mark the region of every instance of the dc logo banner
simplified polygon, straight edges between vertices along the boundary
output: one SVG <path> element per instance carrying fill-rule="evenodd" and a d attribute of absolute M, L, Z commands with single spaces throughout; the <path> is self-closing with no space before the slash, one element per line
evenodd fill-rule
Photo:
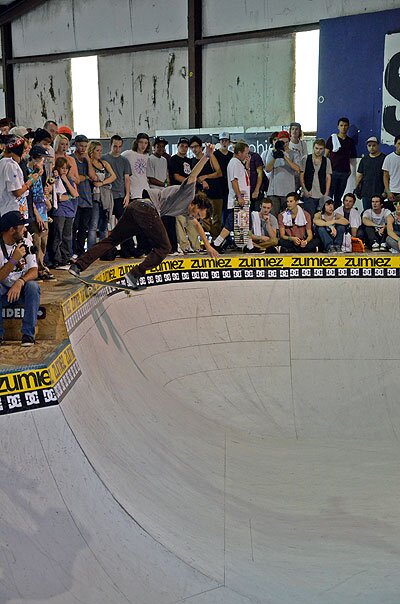
<path fill-rule="evenodd" d="M 400 131 L 400 33 L 390 34 L 385 36 L 385 44 L 384 61 L 383 84 L 382 133 L 381 139 L 384 144 L 393 145 L 393 139 Z"/>

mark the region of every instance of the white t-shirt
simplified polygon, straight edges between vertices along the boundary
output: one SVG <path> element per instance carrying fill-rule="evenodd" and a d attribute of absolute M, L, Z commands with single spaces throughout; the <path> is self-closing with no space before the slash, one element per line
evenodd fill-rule
<path fill-rule="evenodd" d="M 377 226 L 381 226 L 385 225 L 387 221 L 387 217 L 391 215 L 391 214 L 390 210 L 386 208 L 382 208 L 381 212 L 380 214 L 376 214 L 372 209 L 368 209 L 364 211 L 363 215 L 363 219 L 364 217 L 372 221 Z"/>
<path fill-rule="evenodd" d="M 234 157 L 229 162 L 227 168 L 227 175 L 229 192 L 228 197 L 227 208 L 230 209 L 234 208 L 234 204 L 236 199 L 236 195 L 231 182 L 237 178 L 239 189 L 242 192 L 247 203 L 249 203 L 250 197 L 250 182 L 248 174 L 242 162 L 238 158 Z"/>
<path fill-rule="evenodd" d="M 147 178 L 152 177 L 163 182 L 167 179 L 168 167 L 167 161 L 165 157 L 159 157 L 153 154 L 149 156 L 147 164 Z M 150 184 L 150 188 L 163 188 L 160 186 L 154 185 Z"/>
<path fill-rule="evenodd" d="M 36 254 L 29 254 L 20 260 L 15 268 L 1 283 L 2 284 L 9 288 L 21 277 L 28 272 L 29 269 L 33 268 L 37 268 Z M 0 246 L 0 267 L 3 267 L 8 261 L 8 260 L 12 255 L 17 245 L 17 244 L 10 246 L 5 243 L 5 247 L 9 258 L 5 258 L 2 250 Z M 28 247 L 32 246 L 32 242 L 29 238 L 24 238 L 24 242 Z"/>
<path fill-rule="evenodd" d="M 298 143 L 294 143 L 290 141 L 289 142 L 289 149 L 293 150 L 294 156 L 294 162 L 299 165 L 303 157 L 308 154 L 307 143 L 303 140 L 299 140 L 299 142 Z"/>
<path fill-rule="evenodd" d="M 400 155 L 397 155 L 394 151 L 385 157 L 382 167 L 382 170 L 388 171 L 389 175 L 389 183 L 390 191 L 396 193 L 400 193 Z"/>
<path fill-rule="evenodd" d="M 362 222 L 360 213 L 359 213 L 357 209 L 353 207 L 350 211 L 349 218 L 349 224 L 350 228 L 358 228 L 360 227 Z M 345 207 L 341 206 L 340 207 L 336 209 L 336 213 L 341 215 L 344 216 L 344 208 Z"/>
<path fill-rule="evenodd" d="M 0 216 L 10 211 L 20 211 L 26 219 L 28 210 L 26 200 L 27 196 L 27 192 L 18 199 L 12 192 L 21 188 L 24 184 L 24 180 L 22 171 L 18 163 L 10 157 L 6 157 L 0 160 Z"/>
<path fill-rule="evenodd" d="M 121 155 L 127 158 L 131 166 L 132 174 L 130 177 L 131 183 L 130 198 L 142 198 L 142 193 L 143 189 L 147 189 L 149 187 L 147 177 L 147 166 L 149 155 L 147 154 L 141 154 L 135 151 L 127 150 L 122 153 Z"/>

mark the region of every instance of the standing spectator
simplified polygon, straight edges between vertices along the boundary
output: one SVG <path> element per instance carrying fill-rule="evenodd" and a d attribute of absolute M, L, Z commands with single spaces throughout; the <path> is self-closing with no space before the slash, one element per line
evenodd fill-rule
<path fill-rule="evenodd" d="M 313 150 L 312 154 L 306 156 L 302 161 L 302 169 L 300 175 L 300 182 L 302 189 L 304 208 L 309 213 L 312 219 L 316 212 L 320 202 L 321 198 L 329 195 L 331 180 L 332 169 L 330 160 L 324 156 L 325 144 L 324 139 L 316 139 L 313 144 Z"/>
<path fill-rule="evenodd" d="M 329 252 L 341 252 L 344 237 L 346 229 L 349 223 L 347 219 L 341 214 L 334 210 L 334 203 L 332 199 L 327 199 L 324 203 L 321 210 L 314 215 L 314 225 L 316 226 L 318 235 L 322 243 L 324 251 Z"/>
<path fill-rule="evenodd" d="M 35 254 L 26 253 L 26 246 L 30 247 L 31 241 L 23 236 L 27 225 L 25 220 L 18 211 L 10 211 L 3 215 L 0 220 L 0 346 L 4 341 L 3 316 L 2 309 L 15 303 L 22 304 L 24 311 L 22 322 L 22 334 L 21 345 L 27 347 L 35 344 L 35 331 L 40 301 L 40 287 L 35 281 L 38 274 Z"/>
<path fill-rule="evenodd" d="M 79 196 L 77 188 L 75 183 L 70 175 L 70 165 L 65 157 L 59 157 L 56 159 L 54 172 L 55 180 L 54 186 L 57 203 L 57 208 L 54 209 L 53 213 L 54 235 L 53 244 L 54 268 L 61 269 L 68 269 L 71 256 L 72 256 L 72 243 L 73 225 L 77 207 L 77 201 Z"/>
<path fill-rule="evenodd" d="M 270 174 L 267 195 L 273 204 L 273 212 L 276 217 L 285 208 L 287 199 L 287 194 L 295 189 L 295 174 L 300 172 L 300 166 L 294 162 L 294 152 L 289 149 L 289 133 L 286 131 L 280 131 L 277 136 L 277 140 L 273 149 L 268 151 L 266 159 L 266 171 Z"/>
<path fill-rule="evenodd" d="M 113 208 L 113 198 L 111 190 L 111 184 L 116 180 L 116 176 L 111 166 L 107 161 L 102 159 L 102 144 L 98 141 L 90 141 L 88 148 L 88 155 L 96 175 L 96 179 L 93 183 L 93 207 L 88 232 L 88 240 L 87 245 L 88 249 L 96 243 L 97 231 L 98 231 L 100 240 L 108 236 L 108 230 L 111 230 L 110 225 Z"/>
<path fill-rule="evenodd" d="M 117 178 L 112 182 L 111 187 L 114 205 L 113 214 L 118 222 L 121 217 L 130 200 L 130 191 L 131 181 L 130 179 L 132 172 L 130 163 L 127 158 L 122 155 L 123 141 L 121 135 L 115 134 L 110 138 L 110 152 L 102 156 L 111 166 Z M 133 255 L 134 244 L 132 240 L 121 242 L 120 251 L 120 256 L 124 258 L 129 258 Z M 110 259 L 115 259 L 115 253 L 110 255 Z"/>
<path fill-rule="evenodd" d="M 400 135 L 397 135 L 394 140 L 395 151 L 385 157 L 382 168 L 383 172 L 383 176 L 386 194 L 389 201 L 393 202 L 396 196 L 400 194 Z"/>
<path fill-rule="evenodd" d="M 131 177 L 130 197 L 131 199 L 142 198 L 143 190 L 147 189 L 148 185 L 147 176 L 147 165 L 150 149 L 150 141 L 148 135 L 145 133 L 139 133 L 133 143 L 132 150 L 123 151 L 122 156 L 126 158 L 129 162 L 131 167 Z"/>
<path fill-rule="evenodd" d="M 327 139 L 325 155 L 330 158 L 332 165 L 332 179 L 331 194 L 334 200 L 335 208 L 339 207 L 342 202 L 342 197 L 346 189 L 347 181 L 351 173 L 350 160 L 357 157 L 356 148 L 353 139 L 347 135 L 349 127 L 349 120 L 346 116 L 338 119 L 338 133 L 333 134 Z"/>
<path fill-rule="evenodd" d="M 90 182 L 96 181 L 96 175 L 87 152 L 88 142 L 88 138 L 84 135 L 78 135 L 75 139 L 75 145 L 76 149 L 73 156 L 76 162 L 80 179 L 78 186 L 78 205 L 73 227 L 73 257 L 77 257 L 85 252 L 85 243 L 87 236 L 93 208 L 92 190 Z"/>
<path fill-rule="evenodd" d="M 221 195 L 223 200 L 222 221 L 224 222 L 226 218 L 227 203 L 229 190 L 228 186 L 227 173 L 227 167 L 229 163 L 233 156 L 233 152 L 229 150 L 230 140 L 230 134 L 227 132 L 220 132 L 219 137 L 220 148 L 214 151 L 214 155 L 217 160 L 221 170 L 222 174 L 220 186 L 221 186 Z"/>
<path fill-rule="evenodd" d="M 302 138 L 303 134 L 300 122 L 291 122 L 289 128 L 290 139 L 289 144 L 289 148 L 293 151 L 294 155 L 294 161 L 297 165 L 301 166 L 302 161 L 304 157 L 308 155 L 308 151 L 307 144 Z M 295 186 L 297 192 L 300 187 L 300 178 L 298 172 L 295 175 Z"/>
<path fill-rule="evenodd" d="M 303 210 L 299 205 L 299 195 L 295 192 L 291 192 L 286 195 L 287 205 L 287 209 L 280 213 L 278 217 L 279 232 L 280 236 L 279 240 L 279 244 L 283 253 L 302 253 L 315 251 L 317 246 L 317 242 L 313 237 L 311 218 L 308 212 Z"/>
<path fill-rule="evenodd" d="M 362 220 L 364 227 L 366 243 L 372 251 L 387 251 L 386 239 L 387 235 L 386 227 L 387 219 L 391 214 L 390 210 L 384 207 L 384 199 L 379 195 L 373 195 L 371 202 L 371 209 L 365 210 L 362 216 Z"/>
<path fill-rule="evenodd" d="M 11 119 L 7 117 L 0 119 L 0 134 L 2 135 L 6 135 L 10 134 L 10 131 L 15 125 Z"/>
<path fill-rule="evenodd" d="M 170 170 L 171 184 L 182 184 L 191 173 L 192 168 L 190 160 L 187 156 L 189 145 L 189 139 L 186 137 L 180 137 L 178 141 L 178 146 L 177 153 L 171 157 L 169 167 Z M 194 227 L 193 221 L 188 219 L 188 215 L 181 215 L 176 217 L 176 231 L 178 244 L 183 253 L 200 252 L 200 245 L 197 231 Z"/>
<path fill-rule="evenodd" d="M 250 211 L 259 211 L 260 207 L 260 204 L 264 197 L 264 167 L 262 157 L 256 152 L 250 152 L 250 168 L 249 172 L 250 180 Z"/>
<path fill-rule="evenodd" d="M 387 234 L 386 243 L 391 253 L 400 253 L 400 196 L 399 196 L 392 201 L 395 207 L 395 211 L 391 215 L 387 217 Z"/>
<path fill-rule="evenodd" d="M 213 238 L 217 237 L 221 230 L 222 226 L 222 214 L 223 202 L 221 190 L 221 182 L 222 172 L 217 160 L 213 154 L 208 162 L 204 167 L 197 179 L 197 186 L 201 188 L 211 202 L 213 210 L 208 220 L 203 221 L 203 225 Z M 195 157 L 192 160 L 192 169 L 203 156 L 203 142 L 199 137 L 195 136 L 190 139 L 190 147 Z"/>
<path fill-rule="evenodd" d="M 66 159 L 68 163 L 69 167 L 69 176 L 75 184 L 79 184 L 80 180 L 77 165 L 75 158 L 67 153 L 70 144 L 70 140 L 66 135 L 62 134 L 58 134 L 55 138 L 54 143 L 55 160 L 62 157 Z"/>
<path fill-rule="evenodd" d="M 34 137 L 31 145 L 38 145 L 44 148 L 49 152 L 44 162 L 44 168 L 46 177 L 48 178 L 52 176 L 54 165 L 54 151 L 52 145 L 53 140 L 51 134 L 46 130 L 39 128 L 34 132 Z"/>
<path fill-rule="evenodd" d="M 242 207 L 250 198 L 250 182 L 248 172 L 245 164 L 249 165 L 249 145 L 243 141 L 238 141 L 235 145 L 234 150 L 234 154 L 228 165 L 227 175 L 229 191 L 227 212 L 225 221 L 221 231 L 214 241 L 213 246 L 217 252 L 221 252 L 223 244 L 234 228 L 234 208 L 236 200 Z M 253 245 L 250 236 L 247 243 L 248 248 L 252 249 Z"/>
<path fill-rule="evenodd" d="M 47 120 L 44 125 L 43 129 L 49 132 L 53 142 L 58 133 L 58 126 L 56 122 L 52 120 Z"/>
<path fill-rule="evenodd" d="M 352 193 L 347 193 L 344 197 L 342 206 L 336 209 L 336 213 L 344 216 L 348 220 L 349 224 L 350 233 L 352 237 L 361 237 L 360 228 L 362 224 L 361 216 L 358 210 L 354 207 L 356 200 L 356 196 Z"/>
<path fill-rule="evenodd" d="M 267 253 L 268 250 L 278 245 L 278 240 L 277 236 L 278 228 L 278 221 L 271 213 L 272 203 L 268 198 L 262 201 L 260 212 L 253 211 L 251 217 L 252 228 L 250 232 L 250 237 L 256 252 L 263 252 Z M 252 251 L 247 245 L 243 251 Z"/>
<path fill-rule="evenodd" d="M 159 189 L 160 190 L 169 185 L 168 161 L 166 157 L 165 149 L 168 142 L 164 137 L 156 137 L 154 141 L 153 152 L 149 157 L 147 167 L 147 176 L 150 188 Z M 178 255 L 178 246 L 176 230 L 176 216 L 165 216 L 160 217 L 167 232 L 171 246 L 171 255 Z"/>
<path fill-rule="evenodd" d="M 303 158 L 308 155 L 307 143 L 302 139 L 303 133 L 301 128 L 301 124 L 297 122 L 291 122 L 289 128 L 290 139 L 289 143 L 289 147 L 294 153 L 294 161 L 299 165 Z"/>
<path fill-rule="evenodd" d="M 371 199 L 373 195 L 383 195 L 385 188 L 382 168 L 386 155 L 380 151 L 378 138 L 375 136 L 370 136 L 366 142 L 367 143 L 368 155 L 362 157 L 357 168 L 356 182 L 356 186 L 361 188 L 360 192 L 364 210 L 371 209 Z"/>
<path fill-rule="evenodd" d="M 36 255 L 38 270 L 38 279 L 43 281 L 54 280 L 54 276 L 50 272 L 44 261 L 46 253 L 48 238 L 48 210 L 52 208 L 47 206 L 46 200 L 43 187 L 42 179 L 38 178 L 29 191 L 29 196 L 32 201 L 27 203 L 32 205 L 34 219 L 30 225 L 30 231 L 33 237 L 33 243 L 37 249 Z M 48 156 L 48 151 L 39 145 L 33 145 L 30 151 L 28 166 L 28 171 L 30 175 L 36 173 L 41 177 L 44 169 L 44 158 Z"/>
<path fill-rule="evenodd" d="M 73 136 L 73 132 L 71 128 L 69 126 L 63 125 L 58 128 L 58 134 L 66 136 L 68 139 L 70 143 L 71 141 Z"/>
<path fill-rule="evenodd" d="M 25 140 L 14 135 L 0 136 L 0 141 L 4 146 L 3 158 L 0 161 L 0 216 L 10 211 L 17 210 L 28 220 L 28 209 L 27 198 L 28 192 L 32 185 L 40 178 L 39 174 L 31 174 L 24 183 L 24 175 L 19 165 L 22 157 L 25 151 Z"/>

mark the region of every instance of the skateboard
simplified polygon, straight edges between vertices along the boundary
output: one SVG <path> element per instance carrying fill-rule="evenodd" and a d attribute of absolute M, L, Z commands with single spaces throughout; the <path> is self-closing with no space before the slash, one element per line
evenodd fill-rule
<path fill-rule="evenodd" d="M 236 247 L 242 248 L 246 245 L 248 238 L 249 227 L 250 207 L 250 200 L 245 197 L 245 203 L 242 207 L 235 199 L 234 210 L 234 239 Z"/>
<path fill-rule="evenodd" d="M 135 288 L 129 286 L 114 282 L 107 282 L 98 280 L 90 277 L 86 278 L 86 279 L 78 275 L 74 275 L 74 277 L 85 285 L 89 290 L 94 288 L 94 286 L 106 287 L 110 287 L 114 289 L 119 291 L 123 291 L 129 296 L 136 292 L 143 290 L 146 286 L 142 286 Z"/>

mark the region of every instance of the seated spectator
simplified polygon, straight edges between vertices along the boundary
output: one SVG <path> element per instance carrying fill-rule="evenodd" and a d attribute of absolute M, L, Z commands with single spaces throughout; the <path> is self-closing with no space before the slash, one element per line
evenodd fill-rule
<path fill-rule="evenodd" d="M 400 195 L 394 198 L 393 203 L 395 207 L 395 211 L 388 216 L 386 225 L 387 227 L 387 234 L 386 243 L 391 253 L 400 253 Z"/>
<path fill-rule="evenodd" d="M 17 210 L 28 220 L 28 211 L 27 196 L 29 190 L 36 181 L 40 178 L 39 174 L 31 173 L 24 183 L 24 175 L 19 164 L 25 151 L 25 139 L 12 135 L 1 136 L 0 140 L 4 145 L 3 157 L 0 161 L 0 216 L 10 211 Z"/>
<path fill-rule="evenodd" d="M 43 187 L 42 178 L 39 178 L 31 188 L 29 192 L 28 205 L 32 207 L 33 220 L 30 225 L 30 231 L 33 237 L 33 244 L 37 249 L 36 253 L 38 269 L 38 280 L 45 281 L 56 279 L 50 272 L 44 261 L 48 239 L 48 211 L 52 208 L 47 206 Z M 40 146 L 34 145 L 30 150 L 28 166 L 28 173 L 32 174 L 36 173 L 42 176 L 44 169 L 44 158 L 49 156 L 47 150 Z"/>
<path fill-rule="evenodd" d="M 11 211 L 3 215 L 0 220 L 0 346 L 4 341 L 4 333 L 2 311 L 4 307 L 17 303 L 23 306 L 24 310 L 22 322 L 22 346 L 32 346 L 35 342 L 35 332 L 40 300 L 40 287 L 35 281 L 38 275 L 36 259 L 35 254 L 29 252 L 31 241 L 23 236 L 27 225 L 26 221 L 18 211 Z"/>
<path fill-rule="evenodd" d="M 267 195 L 273 204 L 273 214 L 276 216 L 285 208 L 286 204 L 287 194 L 295 189 L 295 175 L 300 173 L 300 166 L 294 162 L 294 152 L 289 149 L 289 133 L 285 131 L 278 132 L 277 140 L 273 149 L 268 151 L 266 159 L 266 170 L 269 175 L 269 182 Z"/>
<path fill-rule="evenodd" d="M 316 212 L 320 203 L 321 198 L 329 195 L 332 171 L 330 159 L 324 156 L 325 144 L 324 139 L 320 138 L 314 141 L 312 153 L 302 158 L 301 166 L 300 181 L 302 189 L 303 205 L 303 209 L 307 211 L 312 219 Z"/>
<path fill-rule="evenodd" d="M 316 227 L 318 235 L 321 240 L 323 246 L 323 250 L 327 252 L 341 252 L 342 250 L 343 238 L 349 222 L 343 215 L 334 210 L 334 201 L 331 199 L 327 199 L 324 203 L 321 210 L 314 215 L 314 224 Z"/>
<path fill-rule="evenodd" d="M 365 210 L 362 216 L 362 222 L 364 226 L 365 238 L 367 246 L 373 251 L 387 251 L 386 238 L 387 237 L 386 224 L 387 219 L 391 214 L 390 210 L 384 207 L 384 199 L 379 195 L 374 195 L 371 199 L 371 209 Z"/>
<path fill-rule="evenodd" d="M 251 214 L 251 218 L 252 228 L 249 234 L 250 238 L 248 243 L 243 250 L 245 252 L 251 252 L 253 249 L 257 252 L 266 252 L 270 249 L 278 245 L 278 239 L 277 235 L 278 227 L 278 221 L 272 213 L 271 215 L 272 203 L 269 199 L 264 199 L 261 205 L 260 211 L 253 211 Z"/>
<path fill-rule="evenodd" d="M 286 196 L 287 202 L 287 209 L 280 213 L 278 217 L 279 231 L 280 235 L 279 244 L 283 253 L 299 253 L 316 251 L 317 246 L 317 242 L 313 237 L 311 218 L 308 212 L 303 210 L 299 205 L 299 195 L 295 192 L 291 192 Z"/>
<path fill-rule="evenodd" d="M 361 216 L 359 212 L 354 206 L 356 199 L 355 195 L 353 193 L 349 193 L 344 196 L 343 201 L 343 205 L 336 209 L 335 213 L 340 214 L 346 218 L 349 223 L 350 233 L 352 237 L 361 237 L 360 228 L 362 223 Z"/>
<path fill-rule="evenodd" d="M 68 270 L 72 254 L 73 224 L 77 208 L 78 192 L 76 185 L 70 175 L 70 165 L 65 157 L 60 157 L 56 159 L 54 174 L 55 179 L 54 188 L 57 202 L 57 206 L 53 212 L 54 237 L 53 242 L 54 268 Z"/>

